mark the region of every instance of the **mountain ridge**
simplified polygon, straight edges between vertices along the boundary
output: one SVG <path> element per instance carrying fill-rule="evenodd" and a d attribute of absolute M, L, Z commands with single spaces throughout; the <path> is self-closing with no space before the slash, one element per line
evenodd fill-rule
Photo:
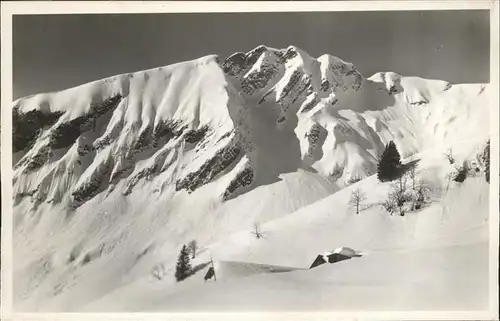
<path fill-rule="evenodd" d="M 199 144 L 213 148 L 199 165 L 177 180 L 176 190 L 185 189 L 191 192 L 199 186 L 209 183 L 241 161 L 241 170 L 236 173 L 223 194 L 225 200 L 238 188 L 243 188 L 259 176 L 255 167 L 266 167 L 264 176 L 268 176 L 270 171 L 278 174 L 320 162 L 323 155 L 322 146 L 333 124 L 334 136 L 345 137 L 353 133 L 352 128 L 339 113 L 339 101 L 354 99 L 348 109 L 365 108 L 365 98 L 352 92 L 384 90 L 388 92 L 382 105 L 390 105 L 393 95 L 404 94 L 404 100 L 411 105 L 427 104 L 433 95 L 451 89 L 448 82 L 421 80 L 383 72 L 366 79 L 356 70 L 355 66 L 331 55 L 322 55 L 316 60 L 294 45 L 280 50 L 264 46 L 258 46 L 244 55 L 237 53 L 230 56 L 222 63 L 216 55 L 209 55 L 193 60 L 148 70 L 109 77 L 55 93 L 41 94 L 16 101 L 14 109 L 14 150 L 21 155 L 15 155 L 16 176 L 37 171 L 44 162 L 53 163 L 61 160 L 65 150 L 75 144 L 78 157 L 72 160 L 79 165 L 88 153 L 95 154 L 95 158 L 88 166 L 93 169 L 86 181 L 82 179 L 88 171 L 84 169 L 72 193 L 75 206 L 102 191 L 102 176 L 109 181 L 108 193 L 113 190 L 116 180 L 130 175 L 125 193 L 129 194 L 139 179 L 166 170 L 165 160 L 169 152 L 165 146 L 173 138 L 178 149 L 181 135 L 189 150 L 200 151 Z M 377 138 L 370 126 L 363 126 L 366 138 L 355 136 L 354 141 L 369 140 L 364 150 L 374 150 L 368 154 L 353 145 L 361 159 L 349 171 L 347 181 L 372 174 L 377 157 L 385 142 Z M 264 129 L 276 137 L 276 145 L 287 141 L 292 147 L 287 149 L 289 164 L 275 165 L 280 156 L 269 159 L 276 147 L 268 146 L 268 137 L 260 139 L 256 133 Z M 46 181 L 17 192 L 20 196 L 37 194 L 44 200 L 55 177 L 52 171 Z M 341 159 L 329 171 L 336 171 L 340 166 L 348 167 L 347 151 L 335 157 Z M 328 117 L 335 116 L 326 126 L 313 119 L 325 111 Z M 138 170 L 136 162 L 154 156 L 152 164 Z M 106 157 L 104 152 L 109 145 L 115 145 L 108 151 L 124 155 Z M 199 157 L 194 154 L 185 167 L 193 167 Z M 23 116 L 32 127 L 29 133 L 24 129 Z M 26 147 L 36 142 L 42 142 L 23 155 Z M 38 128 L 34 127 L 31 118 L 38 118 Z M 267 123 L 265 128 L 255 123 Z M 305 137 L 292 138 L 300 133 Z M 255 144 L 262 150 L 256 153 Z M 374 106 L 375 110 L 386 107 Z"/>
<path fill-rule="evenodd" d="M 17 306 L 46 310 L 56 307 L 74 310 L 150 273 L 152 268 L 161 262 L 174 263 L 179 246 L 196 238 L 204 251 L 219 243 L 219 257 L 244 248 L 232 248 L 223 241 L 236 233 L 247 234 L 254 224 L 272 227 L 288 216 L 306 240 L 308 232 L 301 227 L 316 218 L 324 245 L 333 246 L 321 221 L 326 219 L 334 224 L 340 219 L 351 221 L 349 227 L 357 231 L 358 225 L 344 210 L 343 200 L 349 189 L 364 185 L 370 193 L 383 193 L 374 176 L 379 156 L 389 141 L 395 142 L 403 160 L 420 159 L 430 178 L 441 181 L 446 161 L 442 155 L 451 149 L 458 164 L 475 156 L 490 134 L 483 120 L 488 118 L 488 85 L 451 85 L 445 81 L 400 76 L 390 72 L 382 72 L 365 79 L 352 64 L 326 54 L 315 59 L 293 46 L 281 49 L 260 46 L 246 53 L 236 53 L 221 62 L 213 55 L 164 67 L 110 77 L 55 93 L 38 95 L 14 101 L 13 113 L 15 290 L 14 301 Z M 386 213 L 380 213 L 373 207 L 378 227 L 391 229 Z M 302 258 L 309 257 L 313 244 L 308 243 L 299 253 Z M 434 163 L 439 164 L 438 175 L 432 172 Z M 270 238 L 291 234 L 281 231 Z M 274 259 L 279 264 L 284 258 L 277 255 Z M 394 221 L 395 227 L 405 223 Z"/>

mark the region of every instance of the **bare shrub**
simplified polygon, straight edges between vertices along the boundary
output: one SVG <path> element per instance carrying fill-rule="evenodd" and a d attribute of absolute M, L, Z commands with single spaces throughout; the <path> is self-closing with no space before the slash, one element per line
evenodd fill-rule
<path fill-rule="evenodd" d="M 411 166 L 408 171 L 408 177 L 410 178 L 412 186 L 412 188 L 415 192 L 417 183 L 416 180 L 416 168 L 415 166 Z"/>
<path fill-rule="evenodd" d="M 156 266 L 152 269 L 152 273 L 151 271 L 153 277 L 158 280 L 162 280 L 166 273 L 166 272 L 165 268 L 163 264 L 160 264 Z"/>
<path fill-rule="evenodd" d="M 351 194 L 351 197 L 349 201 L 349 205 L 356 208 L 356 214 L 359 214 L 360 208 L 361 203 L 366 199 L 366 195 L 365 194 L 361 189 L 357 188 L 358 189 L 353 190 Z"/>
<path fill-rule="evenodd" d="M 392 215 L 393 214 L 396 212 L 396 205 L 390 198 L 382 203 L 382 207 L 385 208 L 383 209 Z"/>
<path fill-rule="evenodd" d="M 449 164 L 453 165 L 455 162 L 455 158 L 454 158 L 452 149 L 450 148 L 445 156 L 447 159 L 449 163 Z"/>
<path fill-rule="evenodd" d="M 263 237 L 260 227 L 261 226 L 257 223 L 255 223 L 254 226 L 254 231 L 253 229 L 252 234 L 256 237 L 254 238 L 259 239 Z"/>
<path fill-rule="evenodd" d="M 388 199 L 382 203 L 382 205 L 386 211 L 393 215 L 397 210 L 402 217 L 406 214 L 405 203 L 412 200 L 411 194 L 407 193 L 406 186 L 407 181 L 405 175 L 398 177 L 398 181 L 393 184 L 391 189 L 388 195 Z"/>

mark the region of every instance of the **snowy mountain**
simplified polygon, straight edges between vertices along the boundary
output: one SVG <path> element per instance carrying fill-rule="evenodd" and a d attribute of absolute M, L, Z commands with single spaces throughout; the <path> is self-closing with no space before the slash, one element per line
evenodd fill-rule
<path fill-rule="evenodd" d="M 290 266 L 283 275 L 289 278 L 310 264 L 316 254 L 343 246 L 369 252 L 368 235 L 388 238 L 370 245 L 384 248 L 393 241 L 411 238 L 407 232 L 417 225 L 417 216 L 435 212 L 440 201 L 414 216 L 392 217 L 376 206 L 375 215 L 362 214 L 354 221 L 346 207 L 351 186 L 363 186 L 374 204 L 384 199 L 388 184 L 379 183 L 374 176 L 379 158 L 389 140 L 395 142 L 403 158 L 420 159 L 419 170 L 441 189 L 451 168 L 442 155 L 452 150 L 458 164 L 477 159 L 488 138 L 488 86 L 479 84 L 453 85 L 444 81 L 406 77 L 390 72 L 380 72 L 367 79 L 351 64 L 329 54 L 314 58 L 299 48 L 276 49 L 260 46 L 246 53 L 235 53 L 223 61 L 213 55 L 164 67 L 111 77 L 58 92 L 39 94 L 15 101 L 13 110 L 14 192 L 14 304 L 20 310 L 80 310 L 84 307 L 130 309 L 115 306 L 121 295 L 106 297 L 110 293 L 140 294 L 150 298 L 148 286 L 133 287 L 159 266 L 173 267 L 180 246 L 195 238 L 204 250 L 199 259 L 207 259 L 210 251 L 229 274 L 242 266 L 231 261 L 247 262 L 244 269 L 267 271 L 270 266 Z M 473 219 L 461 215 L 450 224 L 487 226 L 487 185 L 477 177 L 455 188 L 473 186 L 485 195 L 473 200 L 482 213 Z M 265 247 L 253 248 L 250 231 L 255 222 L 275 231 Z M 343 237 L 329 236 L 328 225 L 311 229 L 325 219 L 335 231 L 341 227 Z M 179 288 L 172 279 L 159 287 L 174 295 Z M 413 237 L 406 247 L 423 246 L 427 238 Z M 295 244 L 294 236 L 306 234 L 313 239 Z M 136 309 L 162 309 L 163 305 L 149 303 Z M 324 212 L 328 207 L 337 209 L 332 218 Z M 472 244 L 488 242 L 479 234 Z M 458 194 L 461 202 L 468 204 L 467 195 Z M 106 304 L 91 305 L 102 298 Z M 262 266 L 248 268 L 251 261 Z M 397 237 L 387 231 L 395 228 Z M 287 244 L 294 244 L 290 253 Z"/>

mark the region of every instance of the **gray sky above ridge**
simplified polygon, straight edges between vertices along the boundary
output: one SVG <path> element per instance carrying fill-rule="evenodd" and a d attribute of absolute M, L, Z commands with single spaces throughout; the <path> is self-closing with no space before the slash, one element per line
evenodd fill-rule
<path fill-rule="evenodd" d="M 281 49 L 293 44 L 315 57 L 328 53 L 354 64 L 366 78 L 379 71 L 393 71 L 403 75 L 445 80 L 455 83 L 489 82 L 489 11 L 377 11 L 373 12 L 226 13 L 146 14 L 111 15 L 41 15 L 13 17 L 13 91 L 14 99 L 35 93 L 60 90 L 113 75 L 147 69 L 193 59 L 210 54 L 218 54 L 222 59 L 237 51 L 248 51 L 261 44 Z"/>

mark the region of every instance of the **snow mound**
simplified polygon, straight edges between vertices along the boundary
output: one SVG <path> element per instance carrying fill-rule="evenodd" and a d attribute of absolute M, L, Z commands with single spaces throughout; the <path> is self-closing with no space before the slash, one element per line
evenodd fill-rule
<path fill-rule="evenodd" d="M 219 262 L 214 262 L 215 272 L 218 279 L 236 278 L 247 277 L 252 275 L 270 273 L 282 273 L 297 270 L 297 268 L 292 267 L 274 266 L 276 265 L 259 264 L 246 262 L 226 261 L 221 261 Z"/>
<path fill-rule="evenodd" d="M 348 247 L 340 247 L 331 252 L 334 253 L 341 254 L 349 257 L 353 257 L 360 256 L 360 253 Z"/>

